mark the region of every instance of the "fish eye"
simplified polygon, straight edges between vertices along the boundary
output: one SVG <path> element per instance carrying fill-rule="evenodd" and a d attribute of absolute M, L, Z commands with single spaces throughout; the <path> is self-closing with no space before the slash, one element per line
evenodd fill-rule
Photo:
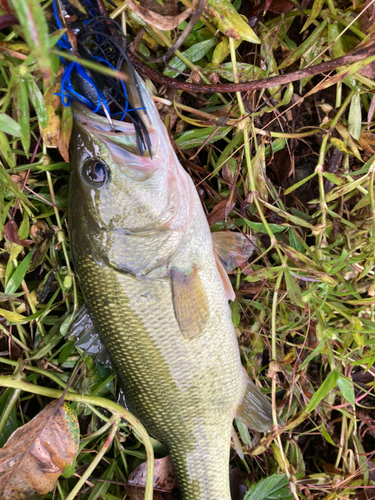
<path fill-rule="evenodd" d="M 83 172 L 84 179 L 91 185 L 96 187 L 100 187 L 104 185 L 108 178 L 108 169 L 107 165 L 102 162 L 98 160 L 94 159 L 89 161 L 84 167 Z"/>

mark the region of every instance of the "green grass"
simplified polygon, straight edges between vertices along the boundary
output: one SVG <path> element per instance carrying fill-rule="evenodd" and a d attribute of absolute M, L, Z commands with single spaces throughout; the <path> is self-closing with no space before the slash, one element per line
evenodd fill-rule
<path fill-rule="evenodd" d="M 273 89 L 240 94 L 195 95 L 170 90 L 160 95 L 172 104 L 159 103 L 165 125 L 170 129 L 179 158 L 197 185 L 214 232 L 227 228 L 255 236 L 258 251 L 231 275 L 237 297 L 232 304 L 233 321 L 237 329 L 243 362 L 251 377 L 258 379 L 273 402 L 275 412 L 288 424 L 282 431 L 260 438 L 238 425 L 237 430 L 246 456 L 242 461 L 233 451 L 232 465 L 244 473 L 252 483 L 283 472 L 288 480 L 281 484 L 282 498 L 370 499 L 375 483 L 373 468 L 374 433 L 375 291 L 375 133 L 372 116 L 375 103 L 372 61 L 363 72 L 364 61 L 343 69 Z M 75 467 L 59 479 L 57 490 L 44 498 L 66 499 L 85 470 L 89 470 L 89 482 L 83 484 L 79 499 L 107 498 L 112 500 L 124 498 L 124 486 L 130 472 L 148 457 L 136 428 L 123 420 L 116 435 L 110 425 L 124 415 L 115 405 L 117 384 L 109 369 L 102 367 L 65 335 L 83 300 L 71 260 L 67 223 L 67 198 L 69 178 L 68 148 L 72 118 L 70 108 L 63 108 L 57 96 L 59 59 L 53 49 L 59 35 L 48 35 L 46 19 L 50 20 L 51 2 L 12 0 L 21 24 L 0 32 L 0 231 L 2 238 L 0 261 L 0 362 L 2 391 L 0 397 L 0 447 L 12 431 L 36 415 L 70 380 L 75 392 L 87 395 L 86 402 L 71 402 L 79 416 L 83 440 Z M 343 55 L 368 38 L 364 20 L 371 8 L 360 18 L 362 4 L 315 0 L 303 14 L 297 7 L 285 14 L 269 13 L 259 19 L 254 29 L 261 43 L 253 45 L 254 35 L 238 15 L 242 2 L 235 0 L 233 9 L 221 2 L 225 21 L 214 19 L 212 10 L 198 23 L 169 64 L 184 75 L 154 63 L 155 70 L 184 81 L 190 72 L 203 83 L 213 81 L 248 81 L 281 74 Z M 171 46 L 176 34 L 147 24 L 129 10 L 117 18 L 126 25 L 131 41 L 142 27 L 146 28 L 139 50 L 148 58 Z M 23 359 L 24 380 L 34 387 L 10 383 L 19 357 Z M 248 498 L 274 498 L 263 486 L 249 491 Z M 100 451 L 106 454 L 94 471 L 87 469 Z M 157 458 L 166 453 L 160 443 L 152 441 Z M 114 443 L 108 451 L 102 448 L 110 431 Z M 99 406 L 96 396 L 107 398 Z M 236 40 L 227 36 L 229 27 Z M 79 364 L 80 372 L 70 379 Z"/>

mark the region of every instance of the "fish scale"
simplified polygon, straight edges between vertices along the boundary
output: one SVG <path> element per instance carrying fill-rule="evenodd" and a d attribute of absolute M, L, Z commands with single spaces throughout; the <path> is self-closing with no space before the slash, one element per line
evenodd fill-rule
<path fill-rule="evenodd" d="M 233 417 L 241 417 L 246 424 L 259 431 L 268 430 L 272 424 L 271 406 L 269 402 L 249 379 L 241 364 L 237 338 L 231 318 L 228 295 L 233 299 L 231 285 L 216 257 L 213 241 L 199 197 L 191 179 L 179 163 L 154 104 L 144 84 L 138 81 L 147 109 L 148 130 L 153 148 L 152 157 L 139 157 L 131 146 L 134 129 L 133 124 L 114 122 L 115 133 L 104 119 L 81 107 L 76 108 L 74 113 L 75 125 L 72 137 L 72 170 L 69 194 L 69 224 L 74 264 L 86 302 L 121 379 L 129 409 L 140 419 L 150 433 L 166 445 L 170 452 L 176 469 L 182 500 L 230 500 L 229 477 L 229 459 Z M 100 176 L 93 175 L 97 168 Z"/>

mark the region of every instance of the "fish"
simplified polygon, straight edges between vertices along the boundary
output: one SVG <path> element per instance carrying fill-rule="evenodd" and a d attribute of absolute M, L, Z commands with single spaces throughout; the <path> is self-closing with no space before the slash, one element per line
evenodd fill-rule
<path fill-rule="evenodd" d="M 120 378 L 129 410 L 137 416 L 151 434 L 168 448 L 176 470 L 181 500 L 230 500 L 229 465 L 233 419 L 238 418 L 251 428 L 260 432 L 268 431 L 273 425 L 271 404 L 249 377 L 241 363 L 239 347 L 228 301 L 235 297 L 224 263 L 230 263 L 237 247 L 246 244 L 246 237 L 228 231 L 212 235 L 199 196 L 192 180 L 179 161 L 149 91 L 139 75 L 128 71 L 127 87 L 132 105 L 139 109 L 148 132 L 151 148 L 140 156 L 134 124 L 106 119 L 80 104 L 73 105 L 74 125 L 71 142 L 72 171 L 69 186 L 69 230 L 74 266 L 84 298 Z"/>

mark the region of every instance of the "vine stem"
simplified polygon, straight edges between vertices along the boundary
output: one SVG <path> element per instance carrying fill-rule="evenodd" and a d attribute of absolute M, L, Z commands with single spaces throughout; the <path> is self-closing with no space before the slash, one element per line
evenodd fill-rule
<path fill-rule="evenodd" d="M 322 232 L 320 234 L 319 239 L 319 243 L 322 239 L 325 239 L 325 232 L 327 225 L 327 206 L 325 194 L 324 183 L 324 161 L 329 134 L 327 133 L 324 137 L 321 146 L 319 160 L 318 164 L 315 170 L 318 174 L 319 181 L 320 203 L 320 208 L 322 216 L 321 223 Z"/>
<path fill-rule="evenodd" d="M 375 237 L 375 195 L 374 190 L 375 168 L 375 163 L 374 163 L 370 166 L 369 173 L 370 177 L 369 182 L 369 195 L 370 199 L 371 215 L 372 226 L 371 233 L 372 239 L 374 239 Z M 374 316 L 374 307 L 372 304 L 371 309 L 371 313 L 372 319 Z M 374 278 L 373 287 L 375 290 L 375 280 Z M 371 243 L 371 244 L 374 249 L 374 243 Z"/>
<path fill-rule="evenodd" d="M 1 435 L 9 418 L 12 411 L 16 403 L 21 391 L 19 390 L 15 390 L 11 398 L 8 402 L 3 414 L 2 414 L 0 422 L 0 435 Z"/>
<path fill-rule="evenodd" d="M 117 432 L 119 423 L 119 420 L 118 416 L 113 415 L 110 420 L 112 424 L 111 430 L 102 447 L 90 465 L 83 474 L 75 486 L 68 495 L 65 500 L 74 500 L 79 491 L 91 474 L 95 469 L 104 455 L 111 446 Z"/>
<path fill-rule="evenodd" d="M 271 324 L 272 343 L 271 345 L 272 353 L 271 351 L 272 363 L 276 369 L 277 366 L 277 352 L 276 343 L 277 321 L 277 307 L 279 291 L 284 272 L 280 272 L 277 277 L 273 297 L 272 309 Z M 295 500 L 299 500 L 298 494 L 297 494 L 294 476 L 290 473 L 284 451 L 280 435 L 277 435 L 276 438 L 281 457 L 284 467 L 285 473 L 288 479 L 291 490 Z M 273 423 L 276 428 L 278 428 L 278 417 L 276 411 L 276 380 L 275 376 L 276 372 L 273 367 L 271 367 L 272 373 L 272 411 Z"/>
<path fill-rule="evenodd" d="M 130 425 L 138 433 L 142 440 L 146 450 L 147 460 L 147 467 L 146 478 L 145 495 L 144 500 L 152 500 L 153 496 L 154 453 L 151 441 L 146 430 L 139 420 L 127 410 L 116 403 L 101 397 L 96 396 L 84 395 L 68 392 L 63 396 L 66 401 L 72 401 L 84 404 L 90 404 L 104 408 L 111 412 L 115 418 L 124 418 Z M 62 397 L 64 391 L 37 386 L 27 382 L 18 379 L 13 376 L 0 376 L 0 387 L 8 387 L 46 397 L 57 399 Z"/>
<path fill-rule="evenodd" d="M 375 195 L 374 190 L 375 168 L 375 163 L 370 167 L 369 171 L 370 177 L 369 189 L 369 193 L 371 210 L 371 214 L 372 228 L 371 233 L 372 238 L 375 238 Z"/>

